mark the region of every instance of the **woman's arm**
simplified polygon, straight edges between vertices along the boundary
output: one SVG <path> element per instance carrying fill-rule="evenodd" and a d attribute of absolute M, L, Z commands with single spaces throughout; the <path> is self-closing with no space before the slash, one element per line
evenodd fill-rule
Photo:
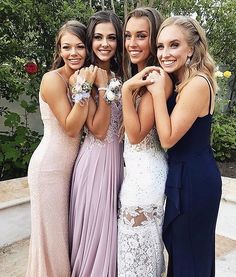
<path fill-rule="evenodd" d="M 67 88 L 63 80 L 54 72 L 47 72 L 43 77 L 41 84 L 40 92 L 43 99 L 49 106 L 55 116 L 59 122 L 61 126 L 68 136 L 73 137 L 77 137 L 79 134 L 84 124 L 87 117 L 88 111 L 88 104 L 86 103 L 82 106 L 78 103 L 71 107 L 68 97 L 67 92 Z"/>
<path fill-rule="evenodd" d="M 137 110 L 136 109 L 132 97 L 132 93 L 126 88 L 125 84 L 122 89 L 122 97 L 123 117 L 123 121 L 126 133 L 131 144 L 137 144 L 141 142 L 146 136 L 150 131 L 154 124 L 154 114 L 153 103 L 151 95 L 148 91 L 142 96 Z"/>
<path fill-rule="evenodd" d="M 154 115 L 153 102 L 151 96 L 149 92 L 145 92 L 141 98 L 141 100 L 137 111 L 133 102 L 133 94 L 135 90 L 148 85 L 152 84 L 152 79 L 146 79 L 147 75 L 154 70 L 156 70 L 156 67 L 147 67 L 141 71 L 131 78 L 124 83 L 122 89 L 123 116 L 123 120 L 126 133 L 129 139 L 130 143 L 135 144 L 140 143 L 145 137 L 153 126 L 154 122 Z"/>
<path fill-rule="evenodd" d="M 89 107 L 88 116 L 86 122 L 87 127 L 94 136 L 99 139 L 104 139 L 106 136 L 109 127 L 111 115 L 111 108 L 110 106 L 104 99 L 105 90 L 101 90 L 95 93 L 98 93 L 98 104 L 97 106 L 93 98 L 90 98 L 89 103 Z M 107 73 L 104 69 L 98 68 L 95 84 L 97 88 L 103 88 L 107 87 L 108 79 Z"/>
<path fill-rule="evenodd" d="M 156 125 L 161 144 L 163 148 L 170 148 L 174 145 L 183 137 L 193 124 L 197 118 L 208 114 L 209 98 L 209 87 L 206 81 L 201 77 L 197 76 L 192 79 L 184 88 L 179 95 L 177 102 L 170 116 L 169 116 L 166 103 L 165 89 L 166 85 L 166 74 L 161 68 L 159 73 L 155 73 L 151 74 L 151 78 L 155 80 L 154 84 L 148 87 L 148 89 L 151 93 L 153 97 L 155 116 Z"/>

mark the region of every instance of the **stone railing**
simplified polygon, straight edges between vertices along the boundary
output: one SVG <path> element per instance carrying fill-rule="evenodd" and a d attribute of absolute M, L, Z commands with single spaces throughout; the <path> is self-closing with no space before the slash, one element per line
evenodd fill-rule
<path fill-rule="evenodd" d="M 0 247 L 7 245 L 25 238 L 29 237 L 30 233 L 30 201 L 29 190 L 27 181 L 27 177 L 24 177 L 0 182 L 0 243 Z"/>

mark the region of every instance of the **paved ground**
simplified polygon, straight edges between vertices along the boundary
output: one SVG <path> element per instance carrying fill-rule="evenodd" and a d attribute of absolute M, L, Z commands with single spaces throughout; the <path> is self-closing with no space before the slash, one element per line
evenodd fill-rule
<path fill-rule="evenodd" d="M 30 240 L 26 239 L 7 247 L 0 250 L 0 277 L 24 277 L 27 263 L 28 251 L 29 241 Z M 216 277 L 236 277 L 236 241 L 217 235 L 216 240 L 216 257 L 217 255 L 216 264 Z"/>
<path fill-rule="evenodd" d="M 224 182 L 225 186 L 222 197 L 224 201 L 222 201 L 220 208 L 219 216 L 217 224 L 216 249 L 216 277 L 236 277 L 236 208 L 236 179 L 224 178 Z M 0 249 L 0 277 L 24 277 L 27 263 L 29 240 L 30 239 L 26 239 L 9 246 Z"/>
<path fill-rule="evenodd" d="M 1 249 L 0 252 L 0 277 L 24 277 L 25 275 L 26 268 L 28 256 L 29 239 L 25 239 L 14 244 Z"/>

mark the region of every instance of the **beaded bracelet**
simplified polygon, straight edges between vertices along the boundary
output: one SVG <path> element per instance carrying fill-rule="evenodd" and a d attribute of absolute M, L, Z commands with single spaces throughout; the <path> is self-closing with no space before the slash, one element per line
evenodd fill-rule
<path fill-rule="evenodd" d="M 71 87 L 72 96 L 72 100 L 75 104 L 76 103 L 84 104 L 85 101 L 89 99 L 91 90 L 92 88 L 92 84 L 91 84 L 83 78 L 82 77 L 78 75 L 77 78 L 76 83 L 75 85 Z"/>

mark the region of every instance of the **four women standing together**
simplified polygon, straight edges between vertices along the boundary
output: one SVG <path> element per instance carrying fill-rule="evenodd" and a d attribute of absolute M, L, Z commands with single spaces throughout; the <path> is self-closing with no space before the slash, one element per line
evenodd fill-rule
<path fill-rule="evenodd" d="M 117 276 L 162 276 L 165 270 L 163 257 L 162 224 L 164 218 L 163 237 L 169 256 L 167 277 L 214 277 L 214 250 L 215 228 L 221 192 L 221 179 L 210 148 L 210 131 L 216 86 L 214 78 L 214 64 L 209 54 L 204 33 L 197 21 L 188 17 L 172 17 L 163 22 L 159 13 L 153 8 L 138 8 L 127 16 L 124 26 L 124 45 L 123 62 L 124 82 L 120 99 L 122 74 L 121 67 L 122 39 L 121 24 L 118 17 L 112 12 L 97 12 L 90 18 L 87 29 L 87 38 L 85 42 L 85 27 L 77 22 L 68 22 L 59 33 L 57 45 L 57 56 L 60 60 L 55 69 L 43 77 L 40 93 L 40 103 L 42 118 L 45 125 L 43 140 L 33 155 L 29 167 L 29 183 L 31 191 L 32 219 L 32 230 L 29 263 L 27 276 L 46 276 L 50 277 L 83 276 L 113 277 Z M 78 153 L 79 140 L 68 136 L 78 137 L 84 125 L 86 136 Z M 124 158 L 126 173 L 123 181 L 122 140 L 124 136 Z M 68 83 L 72 84 L 72 96 L 68 97 Z M 164 189 L 167 197 L 164 217 Z M 65 27 L 74 24 L 77 31 Z M 83 69 L 87 50 L 89 54 Z M 167 157 L 163 148 L 169 148 Z M 67 206 L 70 191 L 70 207 Z M 78 152 L 72 173 L 73 164 Z"/>

